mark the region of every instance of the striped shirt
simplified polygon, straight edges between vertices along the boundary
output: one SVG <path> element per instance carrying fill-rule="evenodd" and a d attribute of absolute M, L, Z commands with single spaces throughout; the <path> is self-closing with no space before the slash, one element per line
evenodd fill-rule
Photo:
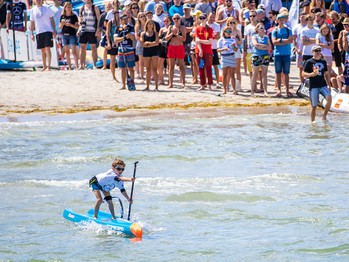
<path fill-rule="evenodd" d="M 94 6 L 91 8 L 82 7 L 84 8 L 82 14 L 82 21 L 86 22 L 85 32 L 96 32 L 96 17 L 94 15 L 94 11 L 93 13 L 92 8 L 94 8 Z"/>

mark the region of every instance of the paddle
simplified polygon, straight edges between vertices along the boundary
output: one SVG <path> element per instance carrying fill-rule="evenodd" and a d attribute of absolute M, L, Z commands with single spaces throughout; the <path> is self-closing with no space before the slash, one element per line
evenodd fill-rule
<path fill-rule="evenodd" d="M 132 183 L 130 198 L 132 201 L 133 197 L 134 185 L 134 180 Z M 131 221 L 130 220 L 131 208 L 132 204 L 130 203 L 129 202 L 128 216 L 127 220 Z M 138 162 L 137 160 L 134 164 L 134 169 L 133 178 L 135 178 L 136 174 L 136 169 Z"/>

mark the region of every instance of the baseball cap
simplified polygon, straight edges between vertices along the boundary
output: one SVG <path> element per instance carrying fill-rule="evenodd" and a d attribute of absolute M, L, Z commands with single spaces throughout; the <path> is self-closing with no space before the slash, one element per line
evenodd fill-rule
<path fill-rule="evenodd" d="M 183 9 L 191 9 L 191 5 L 189 4 L 184 4 L 183 7 Z"/>
<path fill-rule="evenodd" d="M 286 16 L 283 14 L 278 14 L 277 17 L 277 19 L 286 19 Z"/>
<path fill-rule="evenodd" d="M 311 50 L 314 51 L 318 50 L 322 50 L 321 46 L 317 45 L 313 46 Z"/>

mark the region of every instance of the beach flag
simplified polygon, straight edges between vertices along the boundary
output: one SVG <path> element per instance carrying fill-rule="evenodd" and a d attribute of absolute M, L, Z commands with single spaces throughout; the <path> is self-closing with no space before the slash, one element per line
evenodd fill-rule
<path fill-rule="evenodd" d="M 298 23 L 299 17 L 299 15 L 300 5 L 299 0 L 294 0 L 296 1 L 293 1 L 289 11 L 289 20 L 291 23 L 292 30 Z M 345 0 L 348 1 L 349 1 L 349 0 Z"/>

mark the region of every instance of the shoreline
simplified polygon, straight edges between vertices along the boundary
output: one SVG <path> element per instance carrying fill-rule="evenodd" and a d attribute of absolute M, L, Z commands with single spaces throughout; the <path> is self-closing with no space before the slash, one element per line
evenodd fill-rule
<path fill-rule="evenodd" d="M 295 93 L 299 84 L 299 80 L 297 76 L 298 70 L 294 64 L 290 76 L 290 83 L 294 97 L 290 98 L 283 97 L 279 98 L 273 97 L 276 92 L 274 84 L 273 66 L 269 66 L 268 81 L 268 98 L 258 93 L 254 97 L 250 97 L 250 81 L 248 76 L 242 73 L 242 92 L 238 95 L 233 95 L 230 91 L 227 95 L 222 95 L 222 89 L 216 89 L 214 85 L 212 91 L 195 91 L 199 88 L 198 84 L 190 84 L 192 76 L 190 70 L 186 70 L 187 89 L 179 89 L 179 78 L 177 70 L 174 79 L 175 87 L 170 89 L 160 84 L 159 91 L 142 91 L 147 86 L 136 79 L 136 91 L 120 90 L 121 84 L 113 81 L 109 70 L 82 70 L 64 71 L 57 70 L 48 72 L 28 71 L 0 71 L 1 84 L 0 89 L 0 116 L 4 117 L 19 114 L 27 115 L 40 113 L 45 115 L 60 114 L 72 114 L 84 112 L 112 111 L 118 113 L 133 110 L 163 110 L 167 109 L 178 110 L 185 110 L 193 108 L 217 108 L 224 107 L 229 108 L 252 107 L 258 108 L 262 107 L 305 106 L 309 105 L 309 101 L 296 97 Z M 117 72 L 117 79 L 121 79 L 119 70 Z M 155 88 L 150 84 L 151 89 Z"/>
<path fill-rule="evenodd" d="M 273 114 L 308 114 L 307 107 L 295 105 L 285 105 L 271 106 L 267 105 L 260 107 L 249 106 L 233 107 L 224 107 L 220 106 L 212 107 L 201 107 L 179 108 L 167 108 L 146 110 L 138 109 L 131 109 L 117 112 L 109 110 L 88 111 L 84 111 L 72 113 L 59 113 L 45 114 L 41 113 L 19 114 L 11 114 L 4 116 L 0 116 L 0 123 L 19 123 L 42 122 L 65 122 L 88 121 L 113 119 L 117 119 L 123 121 L 136 120 L 155 119 L 166 119 L 170 118 L 177 119 L 188 118 L 188 116 L 192 118 L 219 118 L 231 115 L 250 115 Z"/>

